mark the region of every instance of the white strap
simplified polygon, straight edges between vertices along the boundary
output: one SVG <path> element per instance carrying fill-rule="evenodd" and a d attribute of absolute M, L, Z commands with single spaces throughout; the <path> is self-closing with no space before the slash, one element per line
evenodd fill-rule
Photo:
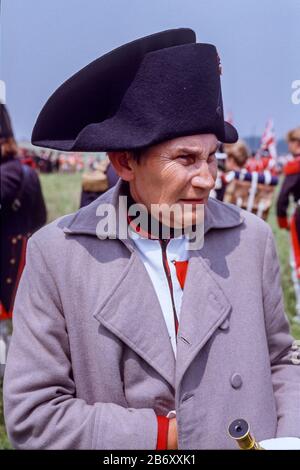
<path fill-rule="evenodd" d="M 257 189 L 258 178 L 258 174 L 257 172 L 253 172 L 252 175 L 251 187 L 250 188 L 247 206 L 247 210 L 251 212 L 253 208 L 255 197 L 255 196 Z"/>
<path fill-rule="evenodd" d="M 265 207 L 265 203 L 264 201 L 260 201 L 258 204 L 258 208 L 257 213 L 256 215 L 261 218 L 262 218 L 263 212 Z"/>

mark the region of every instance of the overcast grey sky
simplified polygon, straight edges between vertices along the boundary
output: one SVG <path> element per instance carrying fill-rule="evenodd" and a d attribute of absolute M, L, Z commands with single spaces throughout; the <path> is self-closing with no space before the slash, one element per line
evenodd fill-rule
<path fill-rule="evenodd" d="M 6 82 L 6 101 L 12 117 L 17 138 L 29 138 L 37 115 L 45 101 L 62 82 L 89 62 L 121 44 L 161 30 L 180 27 L 192 27 L 196 32 L 198 41 L 216 44 L 221 59 L 223 68 L 222 84 L 225 111 L 232 110 L 234 122 L 241 136 L 260 135 L 268 118 L 273 116 L 277 137 L 283 137 L 288 129 L 300 124 L 300 106 L 292 103 L 292 82 L 300 79 L 300 0 L 91 0 L 1 0 L 1 71 L 0 78 Z"/>

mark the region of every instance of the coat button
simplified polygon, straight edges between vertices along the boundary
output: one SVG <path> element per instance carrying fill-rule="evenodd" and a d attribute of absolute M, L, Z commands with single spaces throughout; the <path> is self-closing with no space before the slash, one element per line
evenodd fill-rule
<path fill-rule="evenodd" d="M 12 238 L 12 244 L 16 244 L 17 243 L 17 239 L 15 238 L 16 237 Z"/>
<path fill-rule="evenodd" d="M 11 258 L 10 261 L 11 264 L 14 265 L 16 261 L 15 258 Z"/>
<path fill-rule="evenodd" d="M 7 279 L 6 277 L 6 282 L 7 284 L 11 284 L 12 283 L 12 279 L 8 277 Z"/>
<path fill-rule="evenodd" d="M 242 385 L 242 378 L 240 374 L 236 373 L 234 373 L 231 377 L 230 381 L 233 388 L 235 389 L 239 389 Z"/>

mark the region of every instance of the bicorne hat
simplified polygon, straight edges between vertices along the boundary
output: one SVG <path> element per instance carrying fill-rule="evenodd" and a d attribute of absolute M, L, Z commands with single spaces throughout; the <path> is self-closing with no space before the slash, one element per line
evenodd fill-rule
<path fill-rule="evenodd" d="M 2 103 L 0 103 L 0 138 L 3 139 L 14 138 L 14 136 L 11 122 L 6 106 Z"/>
<path fill-rule="evenodd" d="M 194 31 L 190 29 L 176 29 L 157 33 L 128 43 L 97 59 L 82 69 L 62 84 L 47 101 L 39 115 L 32 134 L 32 143 L 39 146 L 68 151 L 105 151 L 138 149 L 177 137 L 205 133 L 214 133 L 220 142 L 233 143 L 238 139 L 237 131 L 231 124 L 224 121 L 220 76 L 220 60 L 214 45 L 197 43 Z"/>

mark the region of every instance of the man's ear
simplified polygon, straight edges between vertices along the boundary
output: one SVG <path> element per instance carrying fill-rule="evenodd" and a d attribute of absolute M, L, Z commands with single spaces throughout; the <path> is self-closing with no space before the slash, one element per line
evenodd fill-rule
<path fill-rule="evenodd" d="M 133 162 L 132 153 L 128 151 L 114 151 L 110 152 L 106 152 L 118 176 L 122 179 L 126 181 L 132 181 L 134 178 L 134 167 Z"/>

